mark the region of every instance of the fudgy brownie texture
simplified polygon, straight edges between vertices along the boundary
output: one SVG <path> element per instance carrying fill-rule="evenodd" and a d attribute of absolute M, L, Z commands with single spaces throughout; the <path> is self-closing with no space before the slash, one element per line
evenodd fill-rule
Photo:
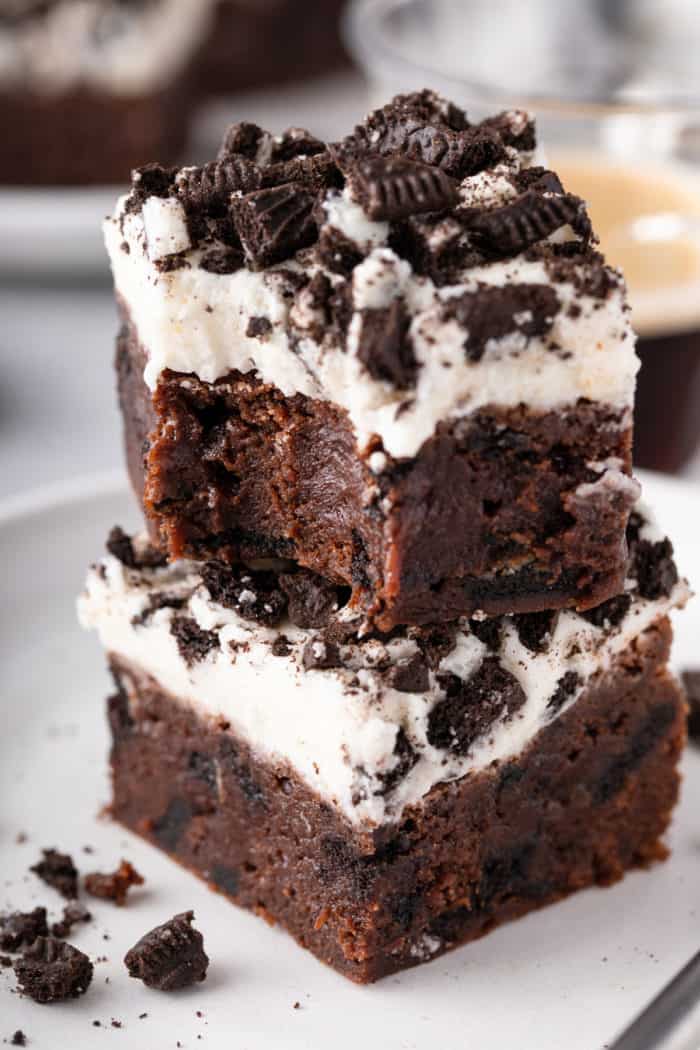
<path fill-rule="evenodd" d="M 677 763 L 684 742 L 685 716 L 682 693 L 666 669 L 671 633 L 666 619 L 635 640 L 606 675 L 593 681 L 574 705 L 539 734 L 519 757 L 475 775 L 435 787 L 420 805 L 405 811 L 400 822 L 366 831 L 354 828 L 285 766 L 257 760 L 223 720 L 203 720 L 182 701 L 170 696 L 149 676 L 113 656 L 111 665 L 120 691 L 109 703 L 112 734 L 113 814 L 117 819 L 161 847 L 233 901 L 279 923 L 316 956 L 356 982 L 369 982 L 427 959 L 490 931 L 495 925 L 592 884 L 607 885 L 619 879 L 628 868 L 665 857 L 661 840 L 678 793 Z"/>
<path fill-rule="evenodd" d="M 422 624 L 453 619 L 481 609 L 489 614 L 594 607 L 622 590 L 627 556 L 624 534 L 634 490 L 601 488 L 598 497 L 579 496 L 576 489 L 600 478 L 587 464 L 617 458 L 628 472 L 631 467 L 630 431 L 618 413 L 583 401 L 567 411 L 536 413 L 525 408 L 487 407 L 466 419 L 442 423 L 413 460 L 391 461 L 377 478 L 357 455 L 352 428 L 342 408 L 298 394 L 291 397 L 251 376 L 233 372 L 212 384 L 166 369 L 152 396 L 142 379 L 145 357 L 126 315 L 118 340 L 116 361 L 128 464 L 133 486 L 146 507 L 153 540 L 174 557 L 246 559 L 272 555 L 291 559 L 351 588 L 372 619 L 385 631 L 400 623 Z"/>
<path fill-rule="evenodd" d="M 127 180 L 132 169 L 147 157 L 158 156 L 174 161 L 180 157 L 184 147 L 192 105 L 192 79 L 187 73 L 179 83 L 156 89 L 150 95 L 122 97 L 87 87 L 78 87 L 66 92 L 34 92 L 29 89 L 0 91 L 0 110 L 3 114 L 3 135 L 0 147 L 0 183 L 7 185 L 61 185 L 118 184 Z"/>
<path fill-rule="evenodd" d="M 200 90 L 208 94 L 224 94 L 247 88 L 309 78 L 330 71 L 347 64 L 348 60 L 340 41 L 339 22 L 344 0 L 306 0 L 301 14 L 297 0 L 276 0 L 272 3 L 242 3 L 238 0 L 219 0 L 212 31 L 202 50 L 199 77 Z"/>

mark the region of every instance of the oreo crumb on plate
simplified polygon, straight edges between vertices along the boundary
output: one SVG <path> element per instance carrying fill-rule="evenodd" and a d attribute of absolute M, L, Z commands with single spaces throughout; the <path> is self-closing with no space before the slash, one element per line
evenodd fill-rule
<path fill-rule="evenodd" d="M 78 892 L 78 873 L 70 855 L 62 853 L 52 848 L 42 850 L 43 859 L 29 869 L 33 872 L 47 884 L 56 890 L 69 900 L 77 898 Z"/>
<path fill-rule="evenodd" d="M 13 963 L 20 991 L 37 1002 L 46 1003 L 71 998 L 85 993 L 91 982 L 93 974 L 93 966 L 87 955 L 68 943 L 51 937 L 39 937 L 30 948 L 25 949 L 23 955 Z"/>
<path fill-rule="evenodd" d="M 27 1038 L 24 1032 L 18 1029 L 13 1034 L 10 1040 L 10 1045 L 15 1046 L 23 1047 L 27 1046 Z"/>
<path fill-rule="evenodd" d="M 29 912 L 16 912 L 0 916 L 0 950 L 7 952 L 16 952 L 31 945 L 39 936 L 48 936 L 47 915 L 45 907 L 38 907 Z"/>
<path fill-rule="evenodd" d="M 69 936 L 74 925 L 91 921 L 92 917 L 91 913 L 82 904 L 76 903 L 70 903 L 64 907 L 62 919 L 52 924 L 51 929 L 51 933 L 55 938 L 63 939 Z"/>
<path fill-rule="evenodd" d="M 113 901 L 117 906 L 125 906 L 129 889 L 133 886 L 143 885 L 145 880 L 128 861 L 122 860 L 118 868 L 112 873 L 104 873 L 94 872 L 86 875 L 84 883 L 86 892 L 97 898 Z"/>
<path fill-rule="evenodd" d="M 166 991 L 183 988 L 205 979 L 209 960 L 204 950 L 202 934 L 192 926 L 194 914 L 191 910 L 176 916 L 145 934 L 126 954 L 124 961 L 130 976 L 141 980 L 149 987 Z"/>

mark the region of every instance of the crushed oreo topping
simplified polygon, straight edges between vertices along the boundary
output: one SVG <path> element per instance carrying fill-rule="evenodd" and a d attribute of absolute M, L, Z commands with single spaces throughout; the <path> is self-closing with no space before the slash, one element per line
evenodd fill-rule
<path fill-rule="evenodd" d="M 256 338 L 264 341 L 270 334 L 273 330 L 273 326 L 271 322 L 267 317 L 261 316 L 251 316 L 247 325 L 246 334 L 249 338 Z"/>
<path fill-rule="evenodd" d="M 547 648 L 553 633 L 558 613 L 550 611 L 522 614 L 516 614 L 511 617 L 517 632 L 520 642 L 533 653 L 543 652 Z"/>
<path fill-rule="evenodd" d="M 307 641 L 302 654 L 302 662 L 305 670 L 326 670 L 336 668 L 341 666 L 339 647 L 334 641 L 323 635 L 318 635 Z"/>
<path fill-rule="evenodd" d="M 74 926 L 80 923 L 86 923 L 92 920 L 92 914 L 82 904 L 76 903 L 69 903 L 64 907 L 62 918 L 51 925 L 51 935 L 56 938 L 60 939 L 64 939 L 69 936 Z"/>
<path fill-rule="evenodd" d="M 399 727 L 394 745 L 394 754 L 397 759 L 396 765 L 388 772 L 377 776 L 383 786 L 374 793 L 380 796 L 385 796 L 391 793 L 395 788 L 410 772 L 417 762 L 419 757 L 412 745 L 403 727 Z"/>
<path fill-rule="evenodd" d="M 415 654 L 406 661 L 398 664 L 392 668 L 389 677 L 390 685 L 399 692 L 408 693 L 424 693 L 428 691 L 430 686 L 429 668 L 423 654 Z"/>
<path fill-rule="evenodd" d="M 216 632 L 202 629 L 193 618 L 184 616 L 176 616 L 171 620 L 170 632 L 176 640 L 179 652 L 188 667 L 202 661 L 213 651 L 219 649 L 220 645 L 218 636 Z"/>
<path fill-rule="evenodd" d="M 512 256 L 524 251 L 530 246 L 544 240 L 561 227 L 568 225 L 585 240 L 591 236 L 591 228 L 583 200 L 571 194 L 546 196 L 530 189 L 511 202 L 489 210 L 466 208 L 459 213 L 461 220 L 469 232 L 475 245 L 489 257 L 498 259 Z"/>
<path fill-rule="evenodd" d="M 119 906 L 125 906 L 130 887 L 144 884 L 144 879 L 128 861 L 122 860 L 118 868 L 113 872 L 108 874 L 96 872 L 91 873 L 85 876 L 84 884 L 86 892 L 94 897 L 112 901 Z"/>
<path fill-rule="evenodd" d="M 624 593 L 610 599 L 598 606 L 588 610 L 580 612 L 580 615 L 595 626 L 601 628 L 615 628 L 623 621 L 629 610 L 632 601 L 631 594 Z"/>
<path fill-rule="evenodd" d="M 500 649 L 503 625 L 503 621 L 501 617 L 493 617 L 481 620 L 475 619 L 469 620 L 469 628 L 470 632 L 492 651 L 496 652 Z"/>
<path fill-rule="evenodd" d="M 562 677 L 557 684 L 555 691 L 548 700 L 547 705 L 547 710 L 553 713 L 558 713 L 567 702 L 571 699 L 581 683 L 580 675 L 573 671 L 568 671 Z"/>
<path fill-rule="evenodd" d="M 305 569 L 292 574 L 280 574 L 279 585 L 288 598 L 288 615 L 293 624 L 301 628 L 321 628 L 327 625 L 331 617 L 338 609 L 340 604 L 337 587 L 322 577 Z"/>
<path fill-rule="evenodd" d="M 264 571 L 254 572 L 242 566 L 230 566 L 220 562 L 211 561 L 205 563 L 201 569 L 202 580 L 214 602 L 234 610 L 242 617 L 265 626 L 276 626 L 284 616 L 287 606 L 287 597 L 279 585 L 277 576 L 271 572 Z"/>
<path fill-rule="evenodd" d="M 389 382 L 399 389 L 407 389 L 415 384 L 418 365 L 409 334 L 410 320 L 404 302 L 396 298 L 388 308 L 363 310 L 357 352 L 357 356 L 373 379 Z"/>
<path fill-rule="evenodd" d="M 455 205 L 459 198 L 456 182 L 438 168 L 401 158 L 372 157 L 357 161 L 349 180 L 352 195 L 372 220 L 393 220 L 425 212 L 442 211 Z"/>
<path fill-rule="evenodd" d="M 131 569 L 158 568 L 167 564 L 167 555 L 156 550 L 149 545 L 137 552 L 130 536 L 119 526 L 114 526 L 110 531 L 106 545 L 106 550 L 126 567 Z"/>
<path fill-rule="evenodd" d="M 560 300 L 552 287 L 541 284 L 520 283 L 502 286 L 481 286 L 477 291 L 465 293 L 448 301 L 444 311 L 447 319 L 454 318 L 460 326 L 466 328 L 465 353 L 468 360 L 478 362 L 487 350 L 489 343 L 513 334 L 519 334 L 526 340 L 535 336 L 542 336 L 548 332 L 560 307 Z"/>
<path fill-rule="evenodd" d="M 259 190 L 234 199 L 232 204 L 236 226 L 250 266 L 255 270 L 263 269 L 290 256 L 299 249 L 313 243 L 316 237 L 316 227 L 312 215 L 315 198 L 301 183 L 290 182 L 279 186 Z"/>
<path fill-rule="evenodd" d="M 208 272 L 221 275 L 230 274 L 236 272 L 243 267 L 245 262 L 243 250 L 239 247 L 216 247 L 208 250 L 203 254 L 199 264 L 201 268 Z"/>
<path fill-rule="evenodd" d="M 47 916 L 46 908 L 38 907 L 28 912 L 16 912 L 0 916 L 0 950 L 7 952 L 15 952 L 26 946 L 32 944 L 37 937 L 48 935 Z"/>
<path fill-rule="evenodd" d="M 129 976 L 140 979 L 146 986 L 160 990 L 170 991 L 186 987 L 205 979 L 209 961 L 204 949 L 202 934 L 192 926 L 194 914 L 191 910 L 176 916 L 145 934 L 127 953 L 124 960 Z"/>
<path fill-rule="evenodd" d="M 85 954 L 63 940 L 43 936 L 37 938 L 34 942 L 13 965 L 21 991 L 39 1003 L 45 1003 L 67 999 L 83 994 L 90 985 L 93 974 L 93 965 Z"/>
<path fill-rule="evenodd" d="M 438 675 L 438 681 L 444 693 L 443 697 L 435 703 L 429 714 L 427 736 L 431 746 L 465 756 L 476 740 L 485 734 L 494 723 L 504 717 L 510 718 L 525 704 L 525 693 L 515 677 L 503 668 L 495 657 L 487 657 L 473 676 L 466 681 L 449 672 Z"/>
<path fill-rule="evenodd" d="M 650 600 L 656 600 L 662 597 L 668 597 L 678 580 L 678 572 L 673 557 L 673 546 L 667 538 L 654 544 L 646 540 L 638 540 L 634 547 L 633 570 L 636 576 L 638 591 L 641 597 Z"/>
<path fill-rule="evenodd" d="M 44 849 L 42 853 L 42 860 L 29 869 L 33 872 L 47 884 L 57 890 L 61 895 L 70 900 L 78 897 L 78 872 L 70 856 L 53 849 Z"/>

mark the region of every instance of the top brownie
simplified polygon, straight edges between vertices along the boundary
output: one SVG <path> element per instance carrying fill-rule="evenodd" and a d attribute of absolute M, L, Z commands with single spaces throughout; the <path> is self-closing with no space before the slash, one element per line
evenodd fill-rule
<path fill-rule="evenodd" d="M 631 418 L 637 362 L 622 278 L 599 255 L 583 201 L 564 190 L 556 174 L 535 164 L 535 130 L 528 115 L 511 110 L 473 125 L 461 110 L 428 90 L 396 99 L 330 146 L 297 127 L 275 137 L 245 122 L 229 128 L 217 160 L 201 168 L 141 167 L 105 229 L 123 321 L 116 355 L 130 471 L 150 520 L 152 538 L 176 558 L 288 558 L 353 589 L 354 600 L 379 627 L 563 607 L 591 608 L 622 589 L 626 561 L 625 528 L 638 489 L 630 476 Z"/>

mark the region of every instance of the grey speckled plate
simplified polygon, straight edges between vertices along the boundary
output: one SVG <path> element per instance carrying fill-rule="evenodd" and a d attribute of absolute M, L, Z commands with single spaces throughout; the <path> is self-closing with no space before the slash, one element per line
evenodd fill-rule
<path fill-rule="evenodd" d="M 301 950 L 281 932 L 230 905 L 150 847 L 98 815 L 108 798 L 103 702 L 110 686 L 95 638 L 82 633 L 75 622 L 74 601 L 88 561 L 98 555 L 110 524 L 135 525 L 134 503 L 113 479 L 93 479 L 25 497 L 0 509 L 0 561 L 3 579 L 0 645 L 0 908 L 22 908 L 44 902 L 57 914 L 62 900 L 27 872 L 44 845 L 71 851 L 82 870 L 109 870 L 123 856 L 132 861 L 148 880 L 125 909 L 94 901 L 95 922 L 77 930 L 72 940 L 96 959 L 94 983 L 82 999 L 43 1007 L 15 996 L 12 970 L 0 970 L 0 1041 L 21 1027 L 36 1050 L 92 1050 L 106 1045 L 134 1050 L 193 1050 L 351 1050 L 360 1046 L 396 1050 L 600 1050 L 696 950 L 700 939 L 700 752 L 686 755 L 683 799 L 670 834 L 671 860 L 647 873 L 635 873 L 612 889 L 588 891 L 503 928 L 483 940 L 424 966 L 369 988 L 353 987 Z M 149 990 L 127 977 L 121 961 L 125 951 L 145 930 L 186 908 L 193 908 L 211 959 L 210 975 L 203 985 L 173 996 Z M 688 484 L 645 477 L 647 497 L 676 542 L 678 562 L 692 581 L 700 581 L 700 491 Z M 700 600 L 678 617 L 677 664 L 700 663 Z M 19 831 L 29 836 L 25 844 L 15 844 Z M 112 1017 L 123 1023 L 119 1031 L 110 1027 Z"/>

